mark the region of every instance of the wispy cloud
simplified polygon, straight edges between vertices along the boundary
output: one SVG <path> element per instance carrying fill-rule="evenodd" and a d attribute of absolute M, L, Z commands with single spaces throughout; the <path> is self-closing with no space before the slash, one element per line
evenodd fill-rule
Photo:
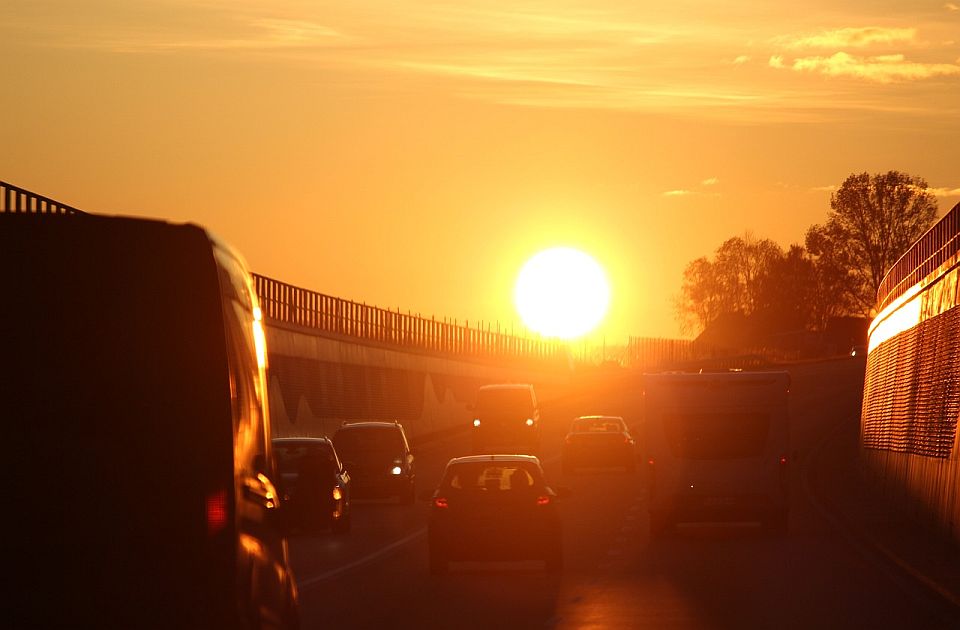
<path fill-rule="evenodd" d="M 945 4 L 944 3 L 944 8 L 948 11 L 954 12 L 955 11 L 960 11 L 960 6 L 954 3 L 950 2 Z"/>
<path fill-rule="evenodd" d="M 953 188 L 940 187 L 936 188 L 927 188 L 926 191 L 932 194 L 937 197 L 941 198 L 950 197 L 960 197 L 960 188 Z"/>
<path fill-rule="evenodd" d="M 820 186 L 811 188 L 812 191 L 817 192 L 833 192 L 838 189 L 838 185 L 828 185 L 824 186 Z"/>
<path fill-rule="evenodd" d="M 902 81 L 920 80 L 941 76 L 953 76 L 960 75 L 960 65 L 943 63 L 926 63 L 910 61 L 901 54 L 885 55 L 864 57 L 851 55 L 845 52 L 838 52 L 828 57 L 814 56 L 795 59 L 790 68 L 800 72 L 813 72 L 835 77 L 851 77 L 884 84 Z M 777 68 L 786 67 L 782 65 L 771 65 Z"/>
<path fill-rule="evenodd" d="M 747 55 L 740 55 L 733 59 L 732 63 L 736 65 L 742 65 L 750 61 L 751 57 Z"/>
<path fill-rule="evenodd" d="M 715 185 L 719 183 L 719 179 L 716 177 L 710 177 L 712 178 L 708 178 L 701 181 L 701 185 L 706 186 L 711 186 Z"/>
<path fill-rule="evenodd" d="M 662 196 L 667 197 L 672 197 L 687 196 L 697 194 L 696 192 L 690 190 L 680 189 L 662 192 Z"/>
<path fill-rule="evenodd" d="M 862 48 L 877 44 L 886 44 L 910 42 L 914 41 L 916 34 L 916 28 L 866 27 L 852 27 L 824 31 L 811 35 L 791 36 L 779 39 L 788 49 L 815 48 Z"/>
<path fill-rule="evenodd" d="M 774 55 L 770 57 L 768 64 L 770 67 L 779 69 L 785 67 L 784 60 L 783 56 L 779 55 Z"/>

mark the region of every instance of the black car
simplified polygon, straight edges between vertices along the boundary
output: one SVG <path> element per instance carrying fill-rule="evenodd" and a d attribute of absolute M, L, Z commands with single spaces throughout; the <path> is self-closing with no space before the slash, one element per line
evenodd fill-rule
<path fill-rule="evenodd" d="M 601 416 L 581 416 L 574 420 L 562 446 L 561 465 L 564 473 L 570 473 L 581 467 L 622 467 L 629 472 L 635 471 L 637 459 L 636 442 L 621 416 Z"/>
<path fill-rule="evenodd" d="M 474 411 L 471 440 L 473 453 L 511 453 L 536 454 L 540 449 L 541 426 L 540 410 L 533 384 L 494 384 L 480 387 L 477 394 L 476 404 L 471 407 Z"/>
<path fill-rule="evenodd" d="M 548 573 L 560 571 L 563 565 L 561 526 L 556 503 L 559 494 L 546 485 L 539 460 L 532 455 L 494 455 L 462 456 L 449 461 L 439 486 L 433 494 L 428 530 L 430 572 L 434 574 L 446 573 L 450 561 L 543 560 Z"/>
<path fill-rule="evenodd" d="M 332 438 L 335 448 L 351 477 L 353 498 L 384 498 L 397 497 L 402 504 L 412 504 L 415 498 L 415 460 L 400 422 L 365 421 L 344 423 Z"/>
<path fill-rule="evenodd" d="M 350 501 L 351 481 L 349 473 L 344 469 L 330 440 L 323 437 L 289 437 L 272 439 L 280 473 L 280 489 L 283 494 L 283 507 L 290 528 L 310 531 L 329 528 L 335 533 L 345 533 L 349 531 L 351 522 L 351 505 Z"/>

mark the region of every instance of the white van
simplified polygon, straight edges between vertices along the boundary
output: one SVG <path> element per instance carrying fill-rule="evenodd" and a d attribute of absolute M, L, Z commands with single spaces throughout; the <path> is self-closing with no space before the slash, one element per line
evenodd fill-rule
<path fill-rule="evenodd" d="M 788 372 L 726 372 L 722 373 L 669 373 L 644 375 L 644 425 L 651 534 L 658 535 L 670 530 L 677 522 L 758 521 L 773 531 L 785 532 L 788 518 L 788 463 L 789 441 L 788 398 L 790 379 Z"/>

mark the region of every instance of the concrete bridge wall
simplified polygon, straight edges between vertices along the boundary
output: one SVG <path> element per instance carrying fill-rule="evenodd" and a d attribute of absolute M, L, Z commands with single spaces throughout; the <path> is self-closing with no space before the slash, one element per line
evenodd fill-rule
<path fill-rule="evenodd" d="M 385 345 L 362 343 L 348 337 L 326 334 L 268 321 L 267 330 L 269 394 L 274 432 L 277 436 L 332 435 L 344 420 L 400 420 L 413 442 L 418 442 L 443 433 L 467 428 L 472 416 L 467 406 L 473 403 L 479 385 L 498 382 L 533 382 L 541 398 L 548 399 L 565 384 L 568 377 L 564 372 L 538 370 L 529 366 L 451 359 L 439 355 L 401 351 Z"/>

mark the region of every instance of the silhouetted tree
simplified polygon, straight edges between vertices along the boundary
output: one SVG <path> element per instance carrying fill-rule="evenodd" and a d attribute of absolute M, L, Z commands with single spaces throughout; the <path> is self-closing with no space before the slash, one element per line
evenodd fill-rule
<path fill-rule="evenodd" d="M 824 225 L 814 225 L 808 230 L 805 243 L 808 252 L 815 257 L 819 270 L 828 276 L 831 288 L 841 292 L 836 296 L 839 309 L 851 308 L 854 313 L 869 315 L 875 304 L 877 290 L 885 274 L 896 261 L 934 222 L 937 212 L 936 200 L 923 179 L 897 171 L 873 175 L 863 173 L 850 175 L 831 197 L 831 211 Z"/>
<path fill-rule="evenodd" d="M 783 257 L 783 252 L 777 244 L 768 239 L 758 240 L 748 234 L 743 237 L 735 237 L 727 240 L 716 251 L 715 259 L 711 261 L 704 257 L 691 262 L 685 269 L 681 293 L 677 305 L 677 313 L 683 330 L 688 333 L 702 330 L 723 314 L 737 313 L 749 316 L 756 310 L 761 302 L 761 288 L 774 265 Z"/>

